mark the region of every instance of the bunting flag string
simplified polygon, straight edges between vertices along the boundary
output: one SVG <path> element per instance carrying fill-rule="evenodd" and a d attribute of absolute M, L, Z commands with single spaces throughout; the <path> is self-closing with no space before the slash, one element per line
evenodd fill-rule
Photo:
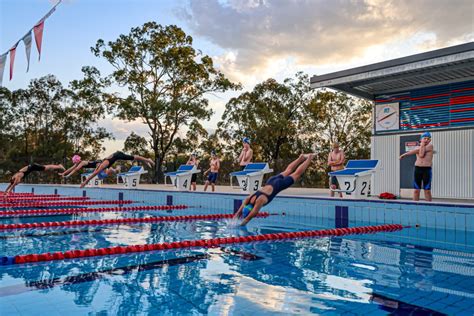
<path fill-rule="evenodd" d="M 62 0 L 58 0 L 56 4 L 49 10 L 47 14 L 42 17 L 19 41 L 17 41 L 15 45 L 6 52 L 0 56 L 0 87 L 2 86 L 4 70 L 6 66 L 7 55 L 10 54 L 10 73 L 9 77 L 11 81 L 13 77 L 14 62 L 16 53 L 16 49 L 20 41 L 24 42 L 27 61 L 27 72 L 29 71 L 31 51 L 32 37 L 32 30 L 35 37 L 35 41 L 39 56 L 38 60 L 40 60 L 41 54 L 42 43 L 44 26 L 45 20 L 55 11 L 57 6 L 62 2 Z"/>

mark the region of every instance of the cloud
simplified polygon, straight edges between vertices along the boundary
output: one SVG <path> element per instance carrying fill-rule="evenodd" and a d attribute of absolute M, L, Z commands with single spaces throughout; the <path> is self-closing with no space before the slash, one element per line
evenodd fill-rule
<path fill-rule="evenodd" d="M 226 74 L 242 79 L 246 76 L 274 72 L 278 67 L 282 67 L 290 59 L 296 65 L 316 65 L 346 63 L 363 55 L 372 48 L 394 43 L 401 43 L 414 37 L 424 40 L 416 42 L 419 50 L 431 49 L 474 40 L 474 2 L 470 0 L 456 0 L 452 1 L 438 0 L 330 0 L 201 0 L 189 1 L 187 6 L 180 11 L 180 16 L 193 29 L 193 34 L 207 39 L 225 50 L 223 55 L 215 57 L 216 61 Z"/>
<path fill-rule="evenodd" d="M 107 117 L 99 122 L 100 126 L 105 128 L 112 133 L 116 140 L 120 141 L 124 141 L 133 131 L 134 133 L 148 138 L 149 137 L 148 133 L 149 129 L 145 124 L 140 121 L 127 122 L 125 121 L 113 118 Z"/>

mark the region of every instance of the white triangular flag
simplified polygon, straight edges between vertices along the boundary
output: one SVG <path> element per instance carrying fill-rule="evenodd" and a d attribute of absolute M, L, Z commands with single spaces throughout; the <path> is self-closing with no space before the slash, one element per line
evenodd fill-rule
<path fill-rule="evenodd" d="M 0 56 L 0 86 L 2 86 L 2 83 L 4 71 L 6 65 L 6 61 L 8 53 L 8 52 L 1 55 Z"/>
<path fill-rule="evenodd" d="M 27 72 L 29 71 L 30 61 L 31 50 L 32 38 L 31 29 L 22 39 L 25 45 L 26 54 L 27 60 Z"/>

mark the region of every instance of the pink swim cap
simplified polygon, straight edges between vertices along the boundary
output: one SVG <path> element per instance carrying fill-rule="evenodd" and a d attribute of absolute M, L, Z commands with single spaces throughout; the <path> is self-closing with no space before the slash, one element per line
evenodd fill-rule
<path fill-rule="evenodd" d="M 75 164 L 81 162 L 81 157 L 78 155 L 74 155 L 72 158 L 72 162 Z"/>

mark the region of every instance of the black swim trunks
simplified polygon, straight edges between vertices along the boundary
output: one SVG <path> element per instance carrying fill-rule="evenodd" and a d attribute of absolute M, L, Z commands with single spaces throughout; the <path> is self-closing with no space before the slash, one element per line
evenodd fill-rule
<path fill-rule="evenodd" d="M 336 188 L 339 188 L 339 184 L 336 176 L 331 176 L 330 179 L 330 184 L 336 186 Z"/>
<path fill-rule="evenodd" d="M 432 168 L 430 167 L 423 167 L 415 166 L 414 177 L 414 188 L 418 190 L 431 190 L 432 174 Z"/>
<path fill-rule="evenodd" d="M 126 154 L 120 151 L 118 151 L 114 153 L 111 158 L 103 160 L 105 161 L 109 161 L 109 163 L 108 167 L 110 167 L 118 160 L 133 161 L 135 156 Z"/>
<path fill-rule="evenodd" d="M 96 167 L 102 163 L 102 160 L 96 160 L 94 161 L 88 161 L 88 162 L 83 168 L 87 169 L 92 168 L 98 168 Z"/>
<path fill-rule="evenodd" d="M 191 179 L 191 183 L 196 183 L 197 179 L 197 173 L 193 173 Z"/>
<path fill-rule="evenodd" d="M 45 170 L 45 166 L 38 164 L 34 163 L 29 165 L 26 171 L 22 173 L 24 173 L 24 178 L 26 178 L 31 172 L 38 171 L 43 171 Z"/>

